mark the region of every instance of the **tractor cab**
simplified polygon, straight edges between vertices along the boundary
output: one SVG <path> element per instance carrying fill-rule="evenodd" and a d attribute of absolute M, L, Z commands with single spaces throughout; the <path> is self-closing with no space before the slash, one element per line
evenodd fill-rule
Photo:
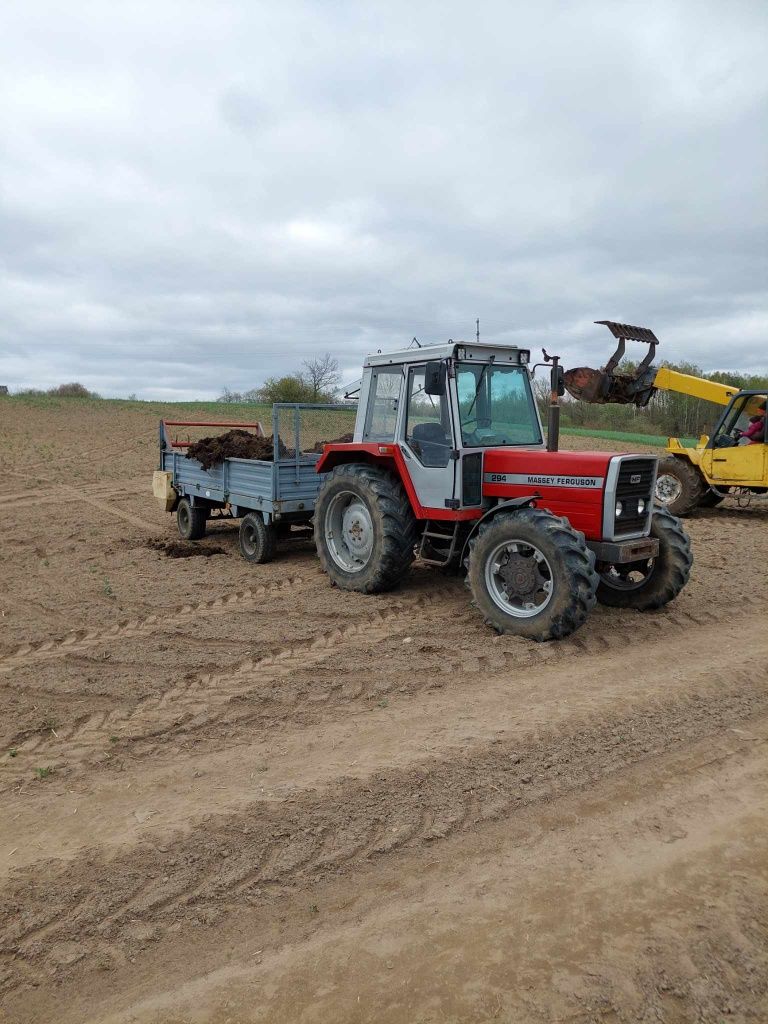
<path fill-rule="evenodd" d="M 475 509 L 482 504 L 482 455 L 491 448 L 540 450 L 545 447 L 542 427 L 531 386 L 529 350 L 472 343 L 449 344 L 369 356 L 364 367 L 354 439 L 356 443 L 396 444 L 405 460 L 419 502 L 425 509 Z"/>

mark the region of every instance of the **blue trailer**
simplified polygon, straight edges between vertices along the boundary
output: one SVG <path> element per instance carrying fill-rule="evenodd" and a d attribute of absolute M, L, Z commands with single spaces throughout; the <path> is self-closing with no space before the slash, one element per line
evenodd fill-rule
<path fill-rule="evenodd" d="M 153 478 L 153 492 L 168 511 L 176 513 L 179 532 L 184 540 L 197 540 L 204 536 L 208 519 L 217 516 L 240 519 L 240 550 L 246 560 L 258 563 L 272 560 L 278 539 L 291 535 L 295 527 L 311 530 L 317 493 L 325 475 L 315 472 L 320 452 L 303 450 L 322 428 L 323 420 L 327 427 L 325 441 L 332 441 L 341 424 L 353 430 L 355 410 L 349 406 L 305 403 L 276 403 L 272 408 L 273 459 L 269 460 L 227 458 L 220 464 L 207 469 L 185 454 L 191 439 L 172 439 L 169 428 L 204 428 L 212 433 L 219 433 L 223 427 L 251 429 L 263 435 L 261 423 L 182 421 L 161 420 L 159 428 L 160 465 Z M 310 419 L 314 429 L 307 429 Z"/>

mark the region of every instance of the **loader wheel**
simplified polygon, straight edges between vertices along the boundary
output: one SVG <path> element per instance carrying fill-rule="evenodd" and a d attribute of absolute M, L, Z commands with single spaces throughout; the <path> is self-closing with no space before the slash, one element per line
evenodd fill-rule
<path fill-rule="evenodd" d="M 182 498 L 179 502 L 177 508 L 177 526 L 180 536 L 185 540 L 197 540 L 203 537 L 206 531 L 207 510 L 200 506 L 193 506 L 187 498 Z"/>
<path fill-rule="evenodd" d="M 582 626 L 595 603 L 598 578 L 594 568 L 594 554 L 586 547 L 583 534 L 576 531 L 566 521 L 544 510 L 526 508 L 514 513 L 500 513 L 490 521 L 480 526 L 478 534 L 471 542 L 467 583 L 472 592 L 474 604 L 498 632 L 514 634 L 538 641 L 564 638 Z"/>
<path fill-rule="evenodd" d="M 365 464 L 344 464 L 335 468 L 322 484 L 318 494 L 315 511 L 315 541 L 322 567 L 333 583 L 344 589 L 367 593 L 377 593 L 391 589 L 407 574 L 414 557 L 417 537 L 416 522 L 408 499 L 399 481 L 385 470 Z"/>
<path fill-rule="evenodd" d="M 276 543 L 275 531 L 271 525 L 265 524 L 261 515 L 252 511 L 244 516 L 241 522 L 239 530 L 239 546 L 243 558 L 250 563 L 261 564 L 271 561 L 274 556 Z"/>
<path fill-rule="evenodd" d="M 688 461 L 671 455 L 659 462 L 655 493 L 655 503 L 676 516 L 686 515 L 699 506 L 707 490 L 707 485 L 699 470 Z"/>
<path fill-rule="evenodd" d="M 679 519 L 664 509 L 658 509 L 652 516 L 650 535 L 659 540 L 659 553 L 657 557 L 641 561 L 614 565 L 602 563 L 598 568 L 600 582 L 597 592 L 597 598 L 600 603 L 614 607 L 633 608 L 642 611 L 659 609 L 674 599 L 688 582 L 693 560 L 690 541 Z"/>

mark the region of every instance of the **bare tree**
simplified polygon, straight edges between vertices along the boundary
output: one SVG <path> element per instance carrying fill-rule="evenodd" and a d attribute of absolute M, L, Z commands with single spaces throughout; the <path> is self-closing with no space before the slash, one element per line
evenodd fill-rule
<path fill-rule="evenodd" d="M 312 393 L 312 400 L 317 401 L 323 398 L 332 397 L 339 385 L 340 375 L 338 360 L 327 352 L 319 356 L 304 360 L 302 364 L 303 368 L 302 377 Z"/>

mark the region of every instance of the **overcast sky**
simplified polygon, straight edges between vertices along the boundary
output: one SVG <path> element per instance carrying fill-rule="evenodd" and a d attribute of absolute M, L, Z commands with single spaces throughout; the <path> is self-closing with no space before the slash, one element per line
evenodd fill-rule
<path fill-rule="evenodd" d="M 756 372 L 768 369 L 767 177 L 768 5 L 760 0 L 597 2 L 372 2 L 214 1 L 49 2 L 10 0 L 0 12 L 0 384 L 44 387 L 76 379 L 106 395 L 188 398 L 255 386 L 267 376 L 290 371 L 313 352 L 333 351 L 351 381 L 365 352 L 409 343 L 471 337 L 479 315 L 483 337 L 561 351 L 567 365 L 604 362 L 613 341 L 596 318 L 651 326 L 662 340 L 661 356 Z"/>

